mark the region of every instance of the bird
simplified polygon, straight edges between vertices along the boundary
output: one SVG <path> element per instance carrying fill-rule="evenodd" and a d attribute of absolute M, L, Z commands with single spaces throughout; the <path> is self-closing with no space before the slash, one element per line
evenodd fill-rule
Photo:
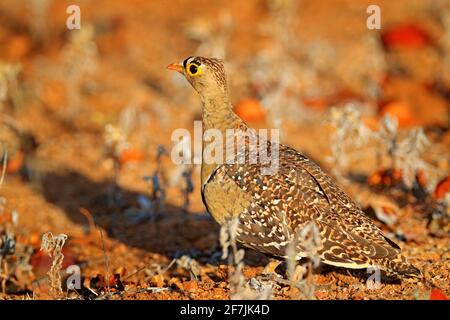
<path fill-rule="evenodd" d="M 315 163 L 299 151 L 285 145 L 265 139 L 259 139 L 259 145 L 268 150 L 276 143 L 278 148 L 278 161 L 277 170 L 272 174 L 263 174 L 261 162 L 250 162 L 248 155 L 244 156 L 244 161 L 229 161 L 213 162 L 203 159 L 201 167 L 201 194 L 204 205 L 213 218 L 222 226 L 236 218 L 239 222 L 236 234 L 237 241 L 246 247 L 280 260 L 287 258 L 286 250 L 293 240 L 306 225 L 313 223 L 321 237 L 316 252 L 323 264 L 351 269 L 363 269 L 375 266 L 389 273 L 406 277 L 422 277 L 421 271 L 407 261 L 398 245 L 386 236 L 350 197 L 338 185 L 334 179 L 327 174 Z M 167 69 L 177 71 L 183 75 L 199 95 L 202 103 L 202 122 L 204 132 L 209 129 L 217 130 L 225 135 L 228 131 L 249 133 L 245 140 L 246 145 L 252 140 L 247 137 L 258 134 L 236 115 L 230 102 L 225 70 L 223 60 L 198 56 L 190 56 L 181 62 L 168 65 Z M 297 242 L 295 249 L 295 259 L 300 260 L 309 254 L 303 243 Z M 207 147 L 208 141 L 203 140 L 203 148 Z"/>

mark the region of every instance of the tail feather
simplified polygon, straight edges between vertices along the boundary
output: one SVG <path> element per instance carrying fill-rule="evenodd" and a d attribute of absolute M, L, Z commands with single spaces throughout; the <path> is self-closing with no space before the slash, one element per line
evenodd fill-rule
<path fill-rule="evenodd" d="M 402 255 L 398 255 L 395 259 L 390 259 L 386 261 L 386 267 L 388 271 L 392 271 L 398 274 L 408 277 L 422 278 L 423 276 L 420 270 L 408 262 L 407 261 Z"/>

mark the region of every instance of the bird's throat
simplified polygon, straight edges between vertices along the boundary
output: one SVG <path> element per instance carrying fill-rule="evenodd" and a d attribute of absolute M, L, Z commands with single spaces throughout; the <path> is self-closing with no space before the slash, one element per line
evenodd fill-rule
<path fill-rule="evenodd" d="M 204 131 L 210 129 L 216 129 L 224 132 L 228 129 L 234 128 L 240 120 L 234 112 L 233 113 L 232 107 L 227 97 L 210 97 L 202 98 L 203 107 L 202 112 L 203 127 Z"/>
<path fill-rule="evenodd" d="M 242 122 L 238 116 L 233 112 L 231 104 L 226 96 L 217 96 L 215 97 L 202 97 L 203 108 L 202 112 L 203 130 L 203 150 L 206 150 L 208 144 L 213 143 L 210 141 L 206 141 L 205 136 L 209 135 L 205 132 L 209 130 L 219 131 L 222 138 L 227 137 L 227 129 L 234 129 L 239 128 L 242 124 Z M 210 163 L 204 159 L 205 153 L 202 156 L 202 185 L 206 182 L 215 169 L 223 163 Z M 226 141 L 223 141 L 223 147 L 225 147 Z M 222 150 L 224 155 L 225 153 L 224 148 Z M 212 135 L 216 137 L 216 134 Z"/>

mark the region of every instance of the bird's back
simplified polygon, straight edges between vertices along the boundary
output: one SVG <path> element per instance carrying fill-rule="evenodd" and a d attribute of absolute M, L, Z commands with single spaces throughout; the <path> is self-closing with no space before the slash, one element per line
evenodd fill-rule
<path fill-rule="evenodd" d="M 317 251 L 324 263 L 350 268 L 365 268 L 372 265 L 378 265 L 382 268 L 407 273 L 419 273 L 416 269 L 405 262 L 400 253 L 400 248 L 392 241 L 385 237 L 381 231 L 336 183 L 333 179 L 321 170 L 319 166 L 294 149 L 280 144 L 278 158 L 278 170 L 272 175 L 262 174 L 262 163 L 250 163 L 247 155 L 243 164 L 228 163 L 217 166 L 202 189 L 202 193 L 205 204 L 212 215 L 220 223 L 225 223 L 229 218 L 237 216 L 241 222 L 238 231 L 238 240 L 246 246 L 273 256 L 285 257 L 288 245 L 308 223 L 314 222 L 320 234 L 320 244 Z M 297 259 L 307 255 L 305 248 L 299 242 Z M 268 154 L 271 150 L 271 142 L 265 141 Z"/>

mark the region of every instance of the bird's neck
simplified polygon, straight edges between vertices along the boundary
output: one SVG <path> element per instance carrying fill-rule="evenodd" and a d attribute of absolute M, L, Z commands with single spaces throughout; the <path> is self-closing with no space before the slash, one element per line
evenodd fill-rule
<path fill-rule="evenodd" d="M 241 119 L 234 113 L 226 93 L 216 93 L 218 94 L 203 96 L 201 97 L 203 105 L 202 115 L 203 125 L 203 135 L 208 130 L 219 130 L 223 139 L 227 138 L 227 129 L 236 129 L 241 128 L 245 125 Z M 201 176 L 202 186 L 208 180 L 210 176 L 221 163 L 210 163 L 203 158 Z M 226 153 L 225 149 L 226 145 L 226 141 L 222 140 L 222 151 L 224 156 Z M 203 151 L 212 141 L 206 141 L 203 138 Z"/>
<path fill-rule="evenodd" d="M 202 111 L 203 127 L 204 130 L 213 129 L 219 130 L 223 133 L 225 133 L 226 129 L 232 129 L 237 127 L 242 123 L 241 119 L 233 112 L 232 107 L 229 101 L 227 94 L 219 92 L 219 93 L 202 96 L 202 101 L 203 107 Z"/>

